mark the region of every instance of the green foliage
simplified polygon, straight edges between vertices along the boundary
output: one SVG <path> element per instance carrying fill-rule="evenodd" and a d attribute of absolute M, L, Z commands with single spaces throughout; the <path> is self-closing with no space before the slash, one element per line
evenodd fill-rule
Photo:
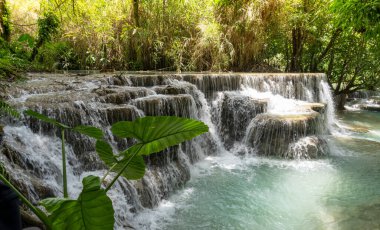
<path fill-rule="evenodd" d="M 49 71 L 54 70 L 64 70 L 79 69 L 81 68 L 79 62 L 77 55 L 74 52 L 71 46 L 68 42 L 50 42 L 45 44 L 40 48 L 36 58 L 37 61 L 33 63 L 34 65 L 34 69 L 39 70 L 45 70 Z"/>
<path fill-rule="evenodd" d="M 7 103 L 1 100 L 0 101 L 0 114 L 7 114 L 11 116 L 16 118 L 20 118 L 20 115 L 17 110 L 16 110 L 11 106 Z"/>
<path fill-rule="evenodd" d="M 208 131 L 208 127 L 202 122 L 186 118 L 182 118 L 169 116 L 162 116 L 158 117 L 147 117 L 139 118 L 132 122 L 128 121 L 115 123 L 111 129 L 113 134 L 121 138 L 134 138 L 138 140 L 138 142 L 121 153 L 120 156 L 115 155 L 110 145 L 104 141 L 98 140 L 96 144 L 96 150 L 100 157 L 111 169 L 113 171 L 122 175 L 128 179 L 140 179 L 145 174 L 145 165 L 142 155 L 147 155 L 161 151 L 171 146 L 179 144 L 184 141 L 189 140 L 203 133 Z"/>
<path fill-rule="evenodd" d="M 136 152 L 138 149 L 140 155 L 149 155 L 149 154 L 161 151 L 171 146 L 176 145 L 184 141 L 189 140 L 203 133 L 208 131 L 208 127 L 202 122 L 186 118 L 167 116 L 161 116 L 157 117 L 147 117 L 139 118 L 132 122 L 127 121 L 115 123 L 111 129 L 113 134 L 121 138 L 134 138 L 138 140 L 138 143 L 129 148 L 127 152 Z"/>
<path fill-rule="evenodd" d="M 0 162 L 0 175 L 1 175 L 7 179 L 9 180 L 9 175 L 6 170 L 3 164 L 3 162 Z"/>
<path fill-rule="evenodd" d="M 119 177 L 123 176 L 128 179 L 139 179 L 143 177 L 145 173 L 145 165 L 143 155 L 148 155 L 163 150 L 168 147 L 179 144 L 184 141 L 189 140 L 203 133 L 208 131 L 208 127 L 203 123 L 192 119 L 165 116 L 161 117 L 147 117 L 139 118 L 131 122 L 119 122 L 114 124 L 111 129 L 114 135 L 123 138 L 134 138 L 138 140 L 136 144 L 123 151 L 119 154 L 114 154 L 111 146 L 103 140 L 103 134 L 101 130 L 97 128 L 89 126 L 79 126 L 72 128 L 44 115 L 28 109 L 25 114 L 46 122 L 62 129 L 62 153 L 64 198 L 49 198 L 39 202 L 45 207 L 49 214 L 48 217 L 21 195 L 23 200 L 40 218 L 49 228 L 58 229 L 113 229 L 114 223 L 114 212 L 111 201 L 106 194 Z M 66 169 L 66 159 L 64 145 L 64 130 L 71 130 L 96 139 L 96 151 L 105 164 L 110 167 L 110 171 L 118 173 L 105 189 L 101 189 L 101 182 L 99 178 L 94 176 L 89 176 L 83 179 L 83 189 L 77 200 L 68 199 L 67 192 Z"/>
<path fill-rule="evenodd" d="M 25 114 L 32 117 L 37 118 L 37 119 L 53 125 L 62 129 L 66 129 L 75 131 L 84 135 L 97 139 L 102 139 L 103 137 L 103 133 L 100 129 L 95 127 L 89 126 L 80 125 L 75 127 L 71 127 L 61 123 L 56 120 L 39 113 L 32 110 L 27 110 L 23 113 Z"/>
<path fill-rule="evenodd" d="M 102 130 L 99 129 L 91 126 L 86 126 L 80 125 L 75 127 L 71 130 L 73 130 L 87 136 L 97 139 L 103 139 L 103 134 Z"/>
<path fill-rule="evenodd" d="M 52 39 L 52 35 L 58 32 L 59 21 L 57 17 L 53 12 L 49 11 L 44 13 L 43 17 L 39 18 L 37 22 L 38 26 L 38 36 L 35 43 L 30 59 L 32 61 L 34 60 L 38 53 L 38 49 L 43 45 L 48 42 Z"/>
<path fill-rule="evenodd" d="M 332 5 L 333 12 L 338 16 L 336 21 L 339 26 L 346 29 L 351 29 L 355 31 L 360 33 L 364 33 L 368 37 L 375 37 L 379 35 L 380 31 L 380 2 L 377 0 L 370 0 L 366 1 L 356 0 L 335 0 Z"/>
<path fill-rule="evenodd" d="M 20 35 L 20 36 L 17 41 L 22 43 L 26 43 L 26 44 L 29 48 L 33 48 L 34 42 L 35 42 L 33 37 L 31 35 L 27 34 L 24 34 Z"/>
<path fill-rule="evenodd" d="M 66 199 L 62 198 L 49 198 L 41 201 L 40 204 L 42 204 L 50 214 L 48 217 L 51 223 L 52 229 L 92 230 L 112 230 L 114 226 L 114 212 L 110 198 L 106 194 L 105 190 L 101 188 L 100 178 L 93 176 L 88 176 L 83 179 L 83 189 L 77 200 Z"/>
<path fill-rule="evenodd" d="M 0 37 L 7 41 L 11 40 L 10 39 L 11 34 L 10 17 L 10 13 L 7 5 L 5 0 L 1 0 L 3 1 L 0 1 Z"/>
<path fill-rule="evenodd" d="M 4 56 L 0 57 L 0 80 L 10 81 L 14 81 L 21 78 L 22 76 L 23 75 L 19 72 L 23 72 L 27 65 L 24 60 L 19 58 L 14 55 L 10 54 L 11 55 L 7 54 Z M 4 52 L 0 48 L 0 56 L 2 52 L 3 54 Z"/>
<path fill-rule="evenodd" d="M 104 141 L 98 140 L 96 143 L 96 150 L 98 154 L 105 164 L 109 167 L 111 171 L 118 173 L 122 172 L 121 175 L 128 179 L 135 180 L 139 179 L 143 177 L 145 173 L 145 164 L 144 160 L 142 156 L 133 156 L 128 152 L 121 154 L 122 160 L 113 153 L 112 147 L 108 143 Z M 129 165 L 124 169 L 123 169 L 126 164 Z"/>
<path fill-rule="evenodd" d="M 267 0 L 262 2 L 243 0 L 222 0 L 178 1 L 156 0 L 147 1 L 97 0 L 90 2 L 85 0 L 65 1 L 53 1 L 41 0 L 37 6 L 41 9 L 37 27 L 17 27 L 18 21 L 26 19 L 21 23 L 29 25 L 36 22 L 13 12 L 10 19 L 15 24 L 13 41 L 7 45 L 13 48 L 5 62 L 0 64 L 0 74 L 9 76 L 18 71 L 10 59 L 32 57 L 34 70 L 77 69 L 126 70 L 224 71 L 253 71 L 268 72 L 275 71 L 324 72 L 328 75 L 331 85 L 335 87 L 335 82 L 341 82 L 339 89 L 335 90 L 337 94 L 359 88 L 351 87 L 352 73 L 358 68 L 354 81 L 362 87 L 370 87 L 377 79 L 378 67 L 376 57 L 380 40 L 380 10 L 379 1 L 375 0 L 362 1 L 358 0 L 313 0 L 309 1 L 297 0 Z M 16 6 L 26 4 L 25 0 L 15 0 L 11 9 L 22 13 L 22 8 Z M 363 58 L 354 62 L 345 59 L 358 55 Z M 34 39 L 26 34 L 37 34 L 32 51 L 30 45 Z M 361 44 L 361 38 L 365 39 L 366 45 L 359 49 L 356 44 Z M 342 80 L 339 71 L 347 61 Z M 343 55 L 346 46 L 347 55 Z M 355 44 L 353 37 L 358 39 Z"/>
<path fill-rule="evenodd" d="M 42 44 L 51 40 L 53 34 L 54 34 L 58 32 L 59 21 L 56 15 L 52 12 L 47 12 L 45 13 L 44 13 L 43 17 L 38 19 L 37 23 L 38 25 L 38 37 L 36 43 L 38 47 L 38 44 Z"/>

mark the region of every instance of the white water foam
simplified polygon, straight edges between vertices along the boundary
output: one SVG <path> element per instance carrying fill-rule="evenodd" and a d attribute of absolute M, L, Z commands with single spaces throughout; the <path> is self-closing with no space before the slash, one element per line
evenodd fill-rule
<path fill-rule="evenodd" d="M 239 92 L 243 95 L 248 96 L 254 99 L 264 100 L 268 102 L 267 112 L 271 114 L 284 114 L 282 115 L 291 114 L 301 114 L 310 113 L 310 112 L 305 105 L 307 105 L 307 102 L 293 99 L 289 99 L 284 97 L 280 95 L 275 95 L 271 92 L 267 91 L 268 92 L 260 92 L 252 88 L 244 86 L 242 86 L 242 91 Z"/>

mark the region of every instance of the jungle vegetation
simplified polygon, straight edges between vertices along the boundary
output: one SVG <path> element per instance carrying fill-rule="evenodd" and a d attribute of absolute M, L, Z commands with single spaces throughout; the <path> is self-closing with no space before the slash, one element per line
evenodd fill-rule
<path fill-rule="evenodd" d="M 360 89 L 376 89 L 380 84 L 380 1 L 376 0 L 200 0 L 40 0 L 36 1 L 18 0 L 0 0 L 0 75 L 5 79 L 14 79 L 19 71 L 46 71 L 80 69 L 95 69 L 104 71 L 123 70 L 198 71 L 241 71 L 264 72 L 325 72 L 335 95 L 344 95 Z"/>

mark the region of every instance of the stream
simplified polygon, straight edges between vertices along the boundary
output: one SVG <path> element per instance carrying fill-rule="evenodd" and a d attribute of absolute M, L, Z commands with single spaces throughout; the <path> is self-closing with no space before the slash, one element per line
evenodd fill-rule
<path fill-rule="evenodd" d="M 338 115 L 339 124 L 346 127 L 360 127 L 363 133 L 346 131 L 342 130 L 326 137 L 330 148 L 329 156 L 322 159 L 310 160 L 282 160 L 264 157 L 255 157 L 251 156 L 237 157 L 227 153 L 221 156 L 213 157 L 208 157 L 193 168 L 191 179 L 183 189 L 179 191 L 169 199 L 162 202 L 158 208 L 144 212 L 137 217 L 137 222 L 146 222 L 140 226 L 150 229 L 306 229 L 378 229 L 380 225 L 380 146 L 380 113 L 361 111 L 348 111 Z"/>
<path fill-rule="evenodd" d="M 48 74 L 30 75 L 27 81 L 8 88 L 8 102 L 21 111 L 31 109 L 71 126 L 89 125 L 101 128 L 105 134 L 105 139 L 116 149 L 120 151 L 131 144 L 130 140 L 115 139 L 109 130 L 114 122 L 130 120 L 146 116 L 181 116 L 200 120 L 209 126 L 209 132 L 175 148 L 145 157 L 147 168 L 144 178 L 136 181 L 121 178 L 107 194 L 112 200 L 115 212 L 115 230 L 132 229 L 267 229 L 291 230 L 296 229 L 380 229 L 380 114 L 353 107 L 345 112 L 336 114 L 331 93 L 324 74 L 186 73 L 118 73 L 106 75 L 99 74 L 85 76 Z M 4 120 L 4 140 L 0 148 L 0 160 L 11 173 L 13 180 L 22 184 L 22 192 L 34 203 L 47 197 L 62 196 L 62 186 L 61 143 L 59 130 L 40 121 L 26 117 L 21 121 Z M 67 169 L 69 196 L 76 198 L 82 190 L 81 180 L 88 175 L 102 176 L 108 171 L 94 150 L 95 140 L 73 132 L 67 132 L 66 139 Z"/>

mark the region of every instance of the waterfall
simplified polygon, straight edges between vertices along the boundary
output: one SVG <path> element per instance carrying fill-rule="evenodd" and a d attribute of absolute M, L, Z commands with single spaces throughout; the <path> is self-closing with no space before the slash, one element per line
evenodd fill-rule
<path fill-rule="evenodd" d="M 334 108 L 331 93 L 323 74 L 167 74 L 152 74 L 123 73 L 110 76 L 92 75 L 82 77 L 58 75 L 47 76 L 39 75 L 31 76 L 28 82 L 16 85 L 8 90 L 9 102 L 21 110 L 31 109 L 52 117 L 69 126 L 90 125 L 103 129 L 107 139 L 115 150 L 121 150 L 134 143 L 130 140 L 121 140 L 112 136 L 110 128 L 113 123 L 145 116 L 172 115 L 198 119 L 208 124 L 210 132 L 180 145 L 146 157 L 147 171 L 143 179 L 136 181 L 120 180 L 109 193 L 115 207 L 116 229 L 124 229 L 130 227 L 141 228 L 141 223 L 131 220 L 143 210 L 156 207 L 162 200 L 167 198 L 176 190 L 184 186 L 190 178 L 192 165 L 210 156 L 224 154 L 235 156 L 247 154 L 295 159 L 304 158 L 315 158 L 327 154 L 326 144 L 322 137 L 334 128 Z M 62 196 L 61 167 L 59 129 L 29 117 L 24 123 L 10 122 L 4 128 L 5 134 L 1 149 L 0 158 L 9 172 L 18 172 L 11 175 L 25 194 L 35 202 L 40 199 L 52 196 Z M 73 132 L 67 132 L 67 141 L 69 186 L 70 196 L 77 197 L 81 190 L 81 179 L 90 174 L 101 176 L 105 173 L 106 167 L 95 153 L 94 140 Z M 112 173 L 106 179 L 111 181 Z"/>
<path fill-rule="evenodd" d="M 347 102 L 345 106 L 346 110 L 360 110 L 375 111 L 379 112 L 380 110 L 380 91 L 362 90 L 361 91 L 357 91 L 352 93 L 348 95 Z"/>

